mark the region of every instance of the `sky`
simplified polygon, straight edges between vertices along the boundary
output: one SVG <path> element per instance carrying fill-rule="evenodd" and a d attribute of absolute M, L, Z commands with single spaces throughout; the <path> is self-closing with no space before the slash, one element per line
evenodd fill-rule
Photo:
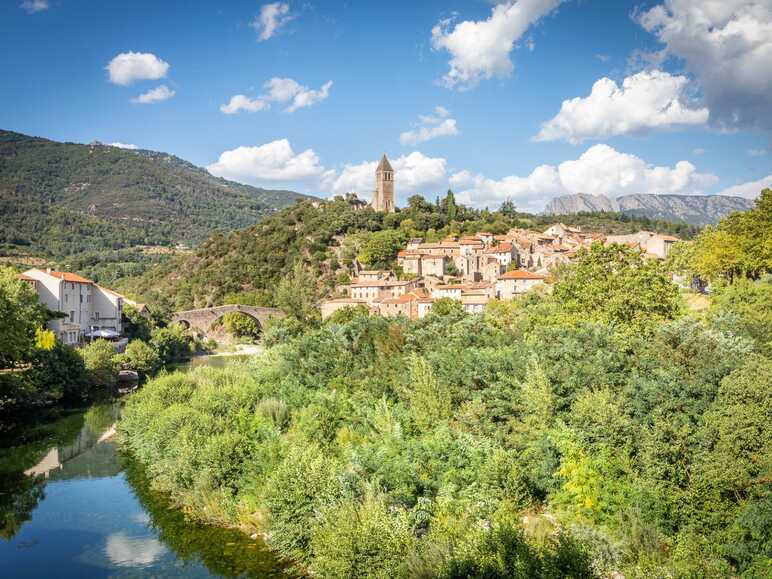
<path fill-rule="evenodd" d="M 373 192 L 375 163 L 385 153 L 394 165 L 398 206 L 416 192 L 432 199 L 451 188 L 462 203 L 493 208 L 510 199 L 522 210 L 539 211 L 554 196 L 580 192 L 613 197 L 630 193 L 727 194 L 755 197 L 764 186 L 772 186 L 772 0 L 547 0 L 297 1 L 278 2 L 199 0 L 192 1 L 4 0 L 0 2 L 0 63 L 4 72 L 0 92 L 0 128 L 61 141 L 105 143 L 172 153 L 225 178 L 268 188 L 287 188 L 323 197 L 354 191 L 367 200 Z"/>

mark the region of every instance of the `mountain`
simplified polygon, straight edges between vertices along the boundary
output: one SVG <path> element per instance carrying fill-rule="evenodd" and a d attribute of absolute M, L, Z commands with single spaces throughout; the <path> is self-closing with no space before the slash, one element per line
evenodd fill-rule
<path fill-rule="evenodd" d="M 557 197 L 549 202 L 544 211 L 549 215 L 559 215 L 583 212 L 617 211 L 624 214 L 698 225 L 712 224 L 734 212 L 750 210 L 754 205 L 753 200 L 740 197 L 720 196 L 633 194 L 622 196 L 613 199 L 600 195 L 596 196 L 581 193 Z"/>
<path fill-rule="evenodd" d="M 561 196 L 553 199 L 548 203 L 545 209 L 545 213 L 549 215 L 566 215 L 586 212 L 590 213 L 603 212 L 619 212 L 619 207 L 616 200 L 600 195 L 593 195 L 582 193 Z"/>
<path fill-rule="evenodd" d="M 307 196 L 290 191 L 262 189 L 232 182 L 212 175 L 205 170 L 169 154 L 143 150 L 127 150 L 97 143 L 89 144 L 62 143 L 7 131 L 0 131 L 0 233 L 0 246 L 29 246 L 45 254 L 62 255 L 85 249 L 129 247 L 140 244 L 150 245 L 195 244 L 205 239 L 215 230 L 228 230 L 249 226 L 262 218 Z"/>
<path fill-rule="evenodd" d="M 747 198 L 715 195 L 711 196 L 669 195 L 634 194 L 617 198 L 620 209 L 625 214 L 677 221 L 682 221 L 694 224 L 713 224 L 732 213 L 753 209 L 754 201 Z"/>

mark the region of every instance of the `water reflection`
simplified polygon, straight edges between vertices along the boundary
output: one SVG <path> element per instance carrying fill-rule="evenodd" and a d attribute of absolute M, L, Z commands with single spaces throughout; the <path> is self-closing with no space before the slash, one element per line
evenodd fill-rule
<path fill-rule="evenodd" d="M 105 553 L 113 564 L 120 567 L 145 567 L 159 559 L 167 550 L 157 538 L 143 537 L 133 537 L 122 531 L 108 534 L 105 546 Z"/>
<path fill-rule="evenodd" d="M 119 452 L 113 435 L 120 408 L 117 404 L 96 405 L 85 412 L 65 414 L 60 420 L 28 430 L 0 443 L 0 557 L 1 577 L 129 577 L 151 575 L 155 577 L 287 577 L 293 573 L 258 541 L 254 541 L 237 531 L 197 525 L 186 520 L 181 512 L 172 508 L 166 498 L 151 491 L 143 470 L 139 465 Z"/>

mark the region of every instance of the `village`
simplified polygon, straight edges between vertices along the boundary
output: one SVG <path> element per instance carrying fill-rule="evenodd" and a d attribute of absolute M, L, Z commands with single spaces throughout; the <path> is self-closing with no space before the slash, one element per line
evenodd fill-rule
<path fill-rule="evenodd" d="M 374 314 L 388 317 L 402 315 L 412 319 L 421 319 L 429 313 L 435 301 L 445 298 L 459 301 L 467 313 L 481 313 L 490 299 L 508 300 L 548 283 L 551 271 L 557 266 L 570 262 L 581 248 L 588 248 L 593 242 L 622 244 L 641 251 L 646 257 L 663 260 L 679 238 L 646 231 L 625 235 L 606 235 L 584 232 L 579 228 L 560 223 L 552 225 L 542 232 L 524 229 L 512 229 L 502 236 L 483 231 L 471 236 L 449 237 L 435 243 L 427 243 L 421 238 L 411 239 L 397 255 L 396 265 L 399 271 L 364 269 L 354 262 L 355 276 L 350 283 L 336 286 L 334 298 L 321 302 L 322 317 L 326 318 L 342 308 L 364 306 Z M 370 205 L 378 211 L 395 212 L 394 192 L 395 173 L 385 154 L 376 168 L 376 186 Z"/>

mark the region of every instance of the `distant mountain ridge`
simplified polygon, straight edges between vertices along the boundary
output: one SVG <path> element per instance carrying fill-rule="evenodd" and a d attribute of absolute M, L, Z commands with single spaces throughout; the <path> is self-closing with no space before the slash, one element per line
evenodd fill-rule
<path fill-rule="evenodd" d="M 560 215 L 587 212 L 613 211 L 626 214 L 698 225 L 712 224 L 734 212 L 750 210 L 754 205 L 754 201 L 747 198 L 715 195 L 709 196 L 698 195 L 646 194 L 633 194 L 621 196 L 614 199 L 601 195 L 593 195 L 580 193 L 553 198 L 547 205 L 544 212 L 549 215 Z"/>
<path fill-rule="evenodd" d="M 128 150 L 98 143 L 89 144 L 61 143 L 41 138 L 0 130 L 0 213 L 3 217 L 0 227 L 0 243 L 15 245 L 35 245 L 65 228 L 76 229 L 79 236 L 101 236 L 108 245 L 113 237 L 120 247 L 135 243 L 158 244 L 197 244 L 216 230 L 230 230 L 252 225 L 265 216 L 308 196 L 291 191 L 258 188 L 215 177 L 203 169 L 172 155 L 146 150 Z"/>

